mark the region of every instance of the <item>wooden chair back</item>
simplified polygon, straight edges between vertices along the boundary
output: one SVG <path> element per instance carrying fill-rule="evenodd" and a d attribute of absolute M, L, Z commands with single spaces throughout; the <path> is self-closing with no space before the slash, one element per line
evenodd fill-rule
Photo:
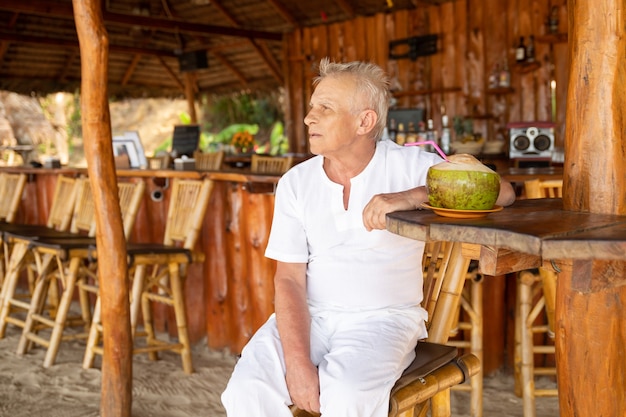
<path fill-rule="evenodd" d="M 292 157 L 282 156 L 283 157 L 253 154 L 251 158 L 251 172 L 255 173 L 280 175 L 286 172 L 292 166 Z"/>
<path fill-rule="evenodd" d="M 171 158 L 169 154 L 164 154 L 166 155 L 161 155 L 147 158 L 148 162 L 149 169 L 154 170 L 169 169 L 171 162 Z"/>
<path fill-rule="evenodd" d="M 86 234 L 91 237 L 95 236 L 96 229 L 95 214 L 95 205 L 91 188 L 88 178 L 84 177 L 76 179 L 75 190 L 75 204 L 72 217 L 72 221 L 70 227 L 70 232 L 80 234 Z"/>
<path fill-rule="evenodd" d="M 57 181 L 53 197 L 53 201 L 49 215 L 46 223 L 47 227 L 56 229 L 61 231 L 65 231 L 69 229 L 72 220 L 76 195 L 76 179 L 60 175 L 58 175 Z"/>
<path fill-rule="evenodd" d="M 0 221 L 3 221 L 7 223 L 12 223 L 15 219 L 19 205 L 21 200 L 27 177 L 26 174 L 12 174 L 2 172 L 4 173 L 0 173 Z"/>
<path fill-rule="evenodd" d="M 118 187 L 119 199 L 125 238 L 128 240 L 134 226 L 139 208 L 140 205 L 143 198 L 146 185 L 144 181 L 138 181 L 136 182 L 122 182 L 118 183 Z"/>
<path fill-rule="evenodd" d="M 523 182 L 526 196 L 528 199 L 547 198 L 562 198 L 562 194 L 563 180 L 546 180 L 534 179 Z"/>
<path fill-rule="evenodd" d="M 195 166 L 196 170 L 205 171 L 215 171 L 221 169 L 224 156 L 224 151 L 208 152 L 203 152 L 198 150 L 194 152 Z"/>
<path fill-rule="evenodd" d="M 164 240 L 164 245 L 171 246 L 178 244 L 187 249 L 193 250 L 201 229 L 204 216 L 213 185 L 212 181 L 208 179 L 202 180 L 175 179 L 172 184 L 172 188 L 169 205 Z"/>

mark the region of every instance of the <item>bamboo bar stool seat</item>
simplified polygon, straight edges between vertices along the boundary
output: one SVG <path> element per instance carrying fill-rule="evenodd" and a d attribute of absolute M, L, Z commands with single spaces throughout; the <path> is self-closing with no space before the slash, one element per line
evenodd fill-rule
<path fill-rule="evenodd" d="M 16 293 L 20 275 L 27 265 L 29 294 L 32 294 L 36 271 L 44 268 L 46 265 L 39 264 L 31 265 L 34 259 L 29 249 L 31 242 L 43 236 L 49 236 L 60 237 L 65 236 L 67 231 L 71 224 L 76 196 L 76 179 L 60 175 L 57 179 L 52 206 L 45 226 L 40 225 L 0 224 L 4 253 L 7 260 L 7 270 L 0 294 L 0 338 L 4 337 L 7 324 L 10 323 L 23 328 L 25 322 L 21 318 L 11 314 L 12 312 L 27 311 L 29 307 L 29 302 L 24 301 L 22 297 Z M 56 293 L 52 291 L 52 304 L 56 305 Z"/>
<path fill-rule="evenodd" d="M 133 271 L 131 295 L 131 328 L 133 332 L 134 343 L 133 354 L 148 353 L 151 360 L 156 360 L 158 351 L 167 350 L 181 355 L 184 373 L 193 373 L 190 342 L 187 329 L 186 307 L 184 297 L 184 282 L 188 265 L 193 262 L 204 262 L 204 254 L 194 251 L 213 186 L 211 179 L 191 180 L 175 179 L 172 184 L 164 240 L 162 244 L 129 244 L 127 250 L 129 261 L 129 271 Z M 173 308 L 178 334 L 178 341 L 165 340 L 157 338 L 152 317 L 152 303 L 159 303 Z M 91 327 L 83 364 L 84 368 L 92 367 L 96 354 L 102 354 L 103 350 L 101 344 L 102 324 L 100 320 L 100 305 L 98 300 Z M 143 319 L 143 332 L 137 332 L 140 307 Z"/>
<path fill-rule="evenodd" d="M 555 352 L 554 339 L 554 334 L 557 272 L 542 267 L 537 270 L 531 270 L 521 271 L 518 275 L 517 284 L 515 330 L 515 350 L 514 367 L 516 387 L 516 394 L 523 398 L 523 417 L 535 417 L 536 413 L 535 401 L 536 397 L 558 396 L 557 388 L 539 389 L 535 387 L 535 376 L 541 375 L 556 376 L 556 368 L 552 366 L 538 366 L 535 362 L 536 355 L 543 355 L 544 361 L 547 355 L 554 357 Z M 526 197 L 530 199 L 541 198 L 562 198 L 562 180 L 548 180 L 542 181 L 537 179 L 524 182 Z M 541 323 L 537 321 L 544 312 L 546 317 Z M 543 336 L 543 342 L 536 342 L 537 337 Z"/>
<path fill-rule="evenodd" d="M 195 162 L 195 166 L 196 170 L 205 171 L 217 171 L 222 168 L 222 164 L 224 157 L 224 151 L 204 152 L 196 150 L 193 155 Z"/>
<path fill-rule="evenodd" d="M 42 271 L 38 277 L 17 351 L 19 355 L 25 354 L 33 343 L 46 348 L 43 366 L 48 367 L 54 364 L 61 342 L 65 340 L 87 339 L 91 324 L 91 305 L 88 293 L 97 293 L 97 265 L 95 261 L 95 219 L 92 211 L 90 224 L 88 225 L 86 216 L 83 228 L 89 227 L 89 234 L 82 236 L 66 237 L 62 239 L 54 238 L 41 238 L 31 242 L 32 249 L 36 256 L 52 258 L 56 267 L 53 273 Z M 136 183 L 118 183 L 118 191 L 125 235 L 128 236 L 134 224 L 139 205 L 144 193 L 145 183 L 141 181 Z M 44 308 L 48 289 L 58 283 L 63 290 L 57 313 L 52 315 Z M 90 185 L 85 178 L 80 200 L 83 203 L 77 205 L 76 213 L 83 211 L 87 217 L 93 202 Z M 81 312 L 79 317 L 73 317 L 68 314 L 77 288 Z M 64 332 L 66 328 L 80 326 L 83 331 L 71 333 Z M 42 335 L 42 329 L 50 330 L 48 335 Z"/>
<path fill-rule="evenodd" d="M 449 389 L 454 386 L 461 384 L 479 372 L 481 362 L 475 355 L 468 353 L 459 357 L 457 348 L 445 344 L 458 311 L 457 307 L 469 265 L 469 260 L 461 257 L 461 245 L 442 242 L 428 242 L 423 260 L 424 278 L 424 299 L 421 305 L 427 310 L 429 319 L 427 325 L 429 336 L 427 340 L 418 342 L 416 349 L 416 357 L 412 364 L 407 368 L 391 390 L 389 417 L 401 416 L 410 417 L 427 415 L 429 408 L 431 417 L 447 417 L 451 416 Z M 312 414 L 292 406 L 293 417 L 316 417 L 320 414 Z"/>
<path fill-rule="evenodd" d="M 292 165 L 293 158 L 288 156 L 270 156 L 255 154 L 251 155 L 251 172 L 255 173 L 280 175 L 286 172 Z"/>

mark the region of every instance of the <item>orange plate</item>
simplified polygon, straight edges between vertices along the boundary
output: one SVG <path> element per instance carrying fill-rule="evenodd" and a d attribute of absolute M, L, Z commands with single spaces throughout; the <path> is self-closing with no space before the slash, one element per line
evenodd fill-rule
<path fill-rule="evenodd" d="M 462 210 L 442 208 L 432 206 L 427 203 L 422 203 L 421 206 L 425 208 L 433 210 L 436 214 L 445 217 L 464 219 L 470 219 L 481 218 L 486 216 L 491 213 L 497 212 L 502 210 L 504 208 L 502 206 L 496 205 L 491 209 L 487 210 Z"/>

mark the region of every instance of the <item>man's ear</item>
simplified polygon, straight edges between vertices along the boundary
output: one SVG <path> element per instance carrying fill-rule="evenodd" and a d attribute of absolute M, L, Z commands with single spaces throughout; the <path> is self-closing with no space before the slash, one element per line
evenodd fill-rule
<path fill-rule="evenodd" d="M 369 133 L 375 126 L 378 119 L 378 114 L 374 111 L 369 109 L 361 112 L 359 116 L 359 125 L 357 131 L 358 135 L 365 135 Z"/>

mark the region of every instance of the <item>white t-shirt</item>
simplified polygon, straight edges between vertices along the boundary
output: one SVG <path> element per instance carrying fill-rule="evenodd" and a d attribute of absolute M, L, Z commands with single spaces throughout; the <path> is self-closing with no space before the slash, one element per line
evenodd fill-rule
<path fill-rule="evenodd" d="M 402 147 L 388 140 L 378 142 L 374 156 L 366 168 L 352 180 L 348 210 L 343 209 L 343 186 L 329 180 L 323 168 L 323 156 L 316 156 L 293 167 L 279 181 L 276 191 L 273 223 L 265 256 L 286 263 L 307 263 L 307 295 L 311 307 L 358 311 L 419 305 L 422 300 L 422 279 L 421 266 L 424 243 L 396 235 L 384 230 L 367 231 L 363 224 L 362 214 L 365 206 L 375 194 L 404 191 L 425 184 L 428 167 L 443 161 L 438 155 L 426 152 L 417 147 Z"/>

